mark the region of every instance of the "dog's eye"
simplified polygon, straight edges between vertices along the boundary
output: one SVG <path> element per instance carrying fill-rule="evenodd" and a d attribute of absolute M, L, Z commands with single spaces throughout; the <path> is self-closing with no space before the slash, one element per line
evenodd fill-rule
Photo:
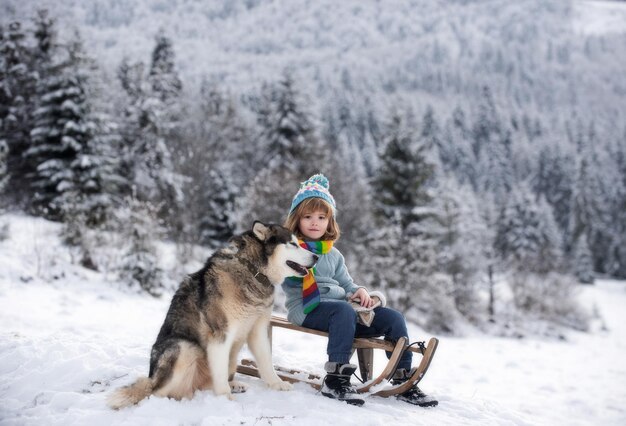
<path fill-rule="evenodd" d="M 295 247 L 298 247 L 298 244 L 294 243 L 295 242 L 290 242 L 289 244 Z"/>

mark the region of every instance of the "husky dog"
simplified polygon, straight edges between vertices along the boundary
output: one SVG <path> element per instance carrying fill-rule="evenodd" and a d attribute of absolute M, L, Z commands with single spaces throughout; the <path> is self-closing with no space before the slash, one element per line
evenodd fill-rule
<path fill-rule="evenodd" d="M 295 236 L 283 226 L 256 221 L 251 230 L 232 238 L 229 244 L 212 255 L 201 270 L 186 277 L 173 297 L 164 322 L 151 351 L 149 377 L 139 378 L 135 383 L 116 390 L 108 398 L 108 405 L 115 409 L 135 404 L 152 394 L 176 399 L 191 398 L 196 390 L 212 389 L 216 395 L 225 395 L 233 400 L 232 392 L 245 392 L 246 384 L 233 381 L 239 349 L 246 341 L 256 360 L 261 377 L 272 390 L 289 390 L 292 386 L 278 377 L 273 367 L 268 329 L 273 303 L 275 286 L 281 284 L 287 276 L 303 277 L 318 259 L 316 255 L 300 247 Z"/>

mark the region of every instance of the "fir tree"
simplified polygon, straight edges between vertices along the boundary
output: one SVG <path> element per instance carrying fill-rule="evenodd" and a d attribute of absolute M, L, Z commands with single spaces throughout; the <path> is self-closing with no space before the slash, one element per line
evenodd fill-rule
<path fill-rule="evenodd" d="M 204 191 L 204 196 L 200 201 L 205 214 L 201 216 L 198 225 L 200 232 L 200 242 L 205 245 L 212 248 L 216 248 L 220 246 L 234 235 L 236 229 L 235 214 L 235 200 L 239 191 L 232 185 L 229 175 L 221 173 L 219 170 L 212 170 L 207 178 L 201 186 Z"/>
<path fill-rule="evenodd" d="M 453 173 L 461 184 L 470 184 L 475 191 L 477 188 L 477 171 L 476 173 L 477 162 L 471 144 L 472 141 L 470 131 L 468 128 L 464 111 L 458 105 L 453 111 L 452 116 L 447 120 L 442 133 L 441 142 L 438 150 L 440 163 L 443 171 Z"/>
<path fill-rule="evenodd" d="M 512 267 L 521 270 L 539 273 L 544 273 L 562 269 L 562 260 L 561 237 L 549 206 L 541 197 L 538 202 L 525 184 L 512 193 L 509 200 L 501 212 L 498 222 L 496 246 L 503 259 Z"/>
<path fill-rule="evenodd" d="M 332 154 L 329 159 L 330 167 L 327 175 L 332 183 L 334 196 L 337 200 L 341 200 L 341 212 L 342 240 L 342 253 L 347 256 L 355 255 L 354 263 L 358 264 L 361 257 L 358 253 L 362 247 L 362 235 L 373 228 L 371 210 L 362 206 L 370 205 L 372 196 L 369 189 L 364 158 L 355 139 L 354 118 L 346 102 L 340 102 L 338 109 L 330 105 L 325 109 L 322 121 L 324 123 L 323 136 Z"/>
<path fill-rule="evenodd" d="M 161 215 L 175 221 L 179 205 L 182 200 L 182 189 L 183 179 L 176 170 L 171 156 L 180 137 L 178 123 L 180 116 L 180 106 L 177 99 L 180 89 L 179 80 L 173 68 L 174 59 L 169 38 L 159 37 L 153 53 L 153 59 L 148 76 L 143 76 L 143 64 L 130 65 L 125 59 L 117 72 L 121 83 L 128 96 L 122 132 L 124 147 L 124 169 L 127 179 L 136 190 L 138 198 L 161 206 Z"/>
<path fill-rule="evenodd" d="M 318 137 L 311 114 L 306 108 L 300 94 L 297 90 L 292 73 L 286 72 L 274 89 L 274 99 L 267 108 L 269 115 L 261 134 L 262 144 L 268 148 L 266 158 L 270 168 L 274 168 L 279 165 L 299 174 L 313 174 L 324 159 L 320 157 L 321 142 Z"/>
<path fill-rule="evenodd" d="M 583 142 L 580 156 L 577 163 L 577 169 L 572 191 L 570 219 L 568 229 L 568 252 L 570 252 L 583 233 L 585 234 L 594 260 L 594 271 L 604 272 L 606 259 L 614 236 L 610 230 L 610 197 L 609 192 L 613 191 L 614 182 L 605 182 L 600 172 L 598 158 L 592 148 Z"/>
<path fill-rule="evenodd" d="M 420 142 L 428 151 L 433 150 L 438 150 L 442 147 L 441 130 L 433 109 L 430 105 L 427 108 L 422 120 L 420 135 Z"/>
<path fill-rule="evenodd" d="M 443 232 L 439 239 L 439 244 L 437 248 L 437 260 L 438 270 L 446 273 L 451 277 L 453 288 L 453 299 L 456 308 L 469 319 L 478 320 L 481 311 L 476 308 L 480 305 L 479 295 L 480 285 L 484 274 L 487 269 L 489 260 L 489 249 L 493 243 L 493 234 L 481 216 L 479 202 L 470 188 L 466 186 L 461 186 L 451 179 L 446 179 L 438 189 L 438 196 L 435 201 L 439 211 L 440 225 Z"/>
<path fill-rule="evenodd" d="M 275 87 L 271 88 L 271 94 L 264 97 L 267 104 L 261 108 L 261 133 L 257 142 L 258 146 L 264 147 L 266 155 L 263 162 L 267 165 L 254 179 L 241 202 L 243 214 L 240 220 L 240 227 L 247 228 L 255 219 L 275 222 L 280 221 L 288 211 L 293 193 L 298 187 L 298 183 L 319 172 L 325 173 L 328 166 L 327 153 L 321 140 L 319 139 L 312 115 L 307 109 L 301 95 L 297 90 L 292 75 L 287 72 Z M 284 191 L 285 185 L 293 185 L 294 191 Z"/>
<path fill-rule="evenodd" d="M 167 36 L 159 35 L 156 39 L 156 45 L 152 53 L 152 60 L 148 78 L 150 84 L 153 92 L 160 100 L 166 104 L 173 102 L 180 96 L 182 89 L 182 83 L 175 68 L 175 56 L 171 40 Z"/>
<path fill-rule="evenodd" d="M 95 74 L 97 70 L 92 59 L 86 55 L 80 37 L 76 35 L 70 47 L 70 55 L 73 65 L 74 74 L 82 77 L 87 100 L 84 120 L 87 136 L 78 153 L 69 166 L 74 177 L 73 188 L 64 195 L 64 200 L 69 206 L 64 214 L 79 214 L 84 217 L 85 224 L 90 227 L 101 225 L 111 216 L 112 211 L 116 206 L 121 192 L 120 188 L 124 183 L 119 171 L 120 163 L 117 156 L 120 148 L 120 138 L 117 132 L 117 127 L 103 105 L 95 100 L 102 98 L 102 92 Z M 72 213 L 75 209 L 79 211 Z"/>
<path fill-rule="evenodd" d="M 369 252 L 374 254 L 364 266 L 371 286 L 384 288 L 392 305 L 413 312 L 412 316 L 422 324 L 439 330 L 452 328 L 453 311 L 449 311 L 447 316 L 440 308 L 448 309 L 450 302 L 447 298 L 450 284 L 433 279 L 435 274 L 438 239 L 444 233 L 428 187 L 433 173 L 433 167 L 425 158 L 425 147 L 419 143 L 415 125 L 410 122 L 411 115 L 392 111 L 386 137 L 386 148 L 380 160 L 381 167 L 372 184 L 375 195 L 374 208 L 378 222 L 377 231 L 368 236 L 366 243 Z M 433 299 L 437 299 L 437 305 L 430 304 Z M 437 281 L 440 287 L 432 286 Z"/>
<path fill-rule="evenodd" d="M 374 207 L 375 213 L 385 221 L 389 221 L 399 224 L 402 232 L 406 232 L 410 224 L 417 220 L 414 211 L 415 207 L 426 205 L 431 199 L 428 193 L 426 184 L 433 174 L 433 166 L 427 162 L 425 154 L 426 147 L 418 143 L 415 139 L 415 129 L 406 124 L 406 117 L 402 117 L 396 110 L 391 116 L 386 137 L 384 142 L 385 150 L 380 161 L 381 166 L 373 183 L 374 190 L 377 194 Z"/>
<path fill-rule="evenodd" d="M 32 127 L 33 100 L 36 84 L 36 73 L 34 69 L 33 48 L 28 42 L 24 31 L 20 22 L 11 22 L 6 31 L 0 28 L 0 141 L 5 141 L 8 149 L 7 164 L 9 174 L 12 180 L 10 192 L 19 206 L 27 202 L 28 188 L 27 176 L 32 172 L 23 156 L 30 144 L 30 138 L 29 134 Z"/>
<path fill-rule="evenodd" d="M 574 164 L 573 158 L 565 153 L 558 145 L 550 145 L 541 148 L 531 182 L 533 191 L 539 195 L 543 195 L 553 209 L 556 221 L 562 233 L 567 233 L 570 215 L 572 191 L 575 170 L 572 165 Z"/>
<path fill-rule="evenodd" d="M 0 141 L 0 200 L 4 199 L 4 194 L 9 178 L 7 163 L 8 151 L 8 145 L 4 141 Z M 0 212 L 2 212 L 4 207 L 0 201 Z"/>
<path fill-rule="evenodd" d="M 74 189 L 75 177 L 71 165 L 91 137 L 91 127 L 88 121 L 89 106 L 86 94 L 87 75 L 81 69 L 82 56 L 78 51 L 67 49 L 64 55 L 59 57 L 45 69 L 44 77 L 38 86 L 37 97 L 38 106 L 34 113 L 35 125 L 31 133 L 32 145 L 24 154 L 34 167 L 32 186 L 35 192 L 34 207 L 48 217 L 60 220 L 64 194 Z"/>
<path fill-rule="evenodd" d="M 593 266 L 593 261 L 591 252 L 585 234 L 581 234 L 573 249 L 572 260 L 573 265 L 572 268 L 575 275 L 581 283 L 588 284 L 592 284 L 594 281 Z"/>
<path fill-rule="evenodd" d="M 126 203 L 118 212 L 118 223 L 122 224 L 122 233 L 128 237 L 123 260 L 119 268 L 120 278 L 131 287 L 138 287 L 152 295 L 158 296 L 163 286 L 164 273 L 160 267 L 155 242 L 164 232 L 158 217 L 157 209 L 148 202 L 139 201 L 135 196 L 126 198 Z"/>
<path fill-rule="evenodd" d="M 57 33 L 55 20 L 49 16 L 49 11 L 45 9 L 37 10 L 37 15 L 35 19 L 35 29 L 34 34 L 36 41 L 36 46 L 34 52 L 35 56 L 35 60 L 38 65 L 39 70 L 45 72 L 47 65 L 51 63 L 58 47 L 57 44 Z"/>
<path fill-rule="evenodd" d="M 9 178 L 7 167 L 8 146 L 4 141 L 0 141 L 0 215 L 4 215 L 6 203 L 5 198 L 5 192 L 6 188 Z M 8 235 L 8 224 L 3 223 L 3 220 L 0 219 L 0 241 L 4 241 Z"/>
<path fill-rule="evenodd" d="M 478 172 L 477 181 L 479 190 L 495 193 L 496 201 L 501 205 L 506 198 L 507 193 L 511 190 L 514 180 L 512 175 L 511 156 L 512 133 L 502 125 L 490 88 L 484 86 L 483 93 L 476 118 L 472 130 L 472 147 L 474 154 L 478 161 Z"/>
<path fill-rule="evenodd" d="M 615 162 L 616 168 L 616 176 L 613 181 L 615 186 L 615 195 L 612 204 L 611 214 L 612 232 L 614 236 L 612 241 L 612 245 L 609 251 L 607 262 L 608 267 L 607 272 L 619 278 L 626 278 L 626 146 L 626 129 L 621 140 L 611 148 L 610 153 Z"/>
<path fill-rule="evenodd" d="M 205 158 L 204 162 L 210 165 L 217 162 L 229 176 L 235 186 L 241 187 L 256 175 L 257 170 L 250 165 L 260 159 L 262 154 L 252 142 L 252 132 L 244 115 L 241 107 L 230 94 L 222 92 L 217 86 L 205 82 L 201 88 L 202 102 L 200 106 L 201 114 L 201 128 L 199 136 L 199 143 L 197 150 L 205 153 L 211 158 Z"/>

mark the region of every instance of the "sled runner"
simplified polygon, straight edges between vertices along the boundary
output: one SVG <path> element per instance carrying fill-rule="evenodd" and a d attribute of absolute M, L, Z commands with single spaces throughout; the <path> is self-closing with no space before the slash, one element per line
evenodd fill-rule
<path fill-rule="evenodd" d="M 432 337 L 426 346 L 423 342 L 419 342 L 418 346 L 408 345 L 405 338 L 399 339 L 395 344 L 380 338 L 354 338 L 353 343 L 353 350 L 357 350 L 358 363 L 363 383 L 355 386 L 358 393 L 365 393 L 381 383 L 391 380 L 403 353 L 407 350 L 422 355 L 421 363 L 411 370 L 411 376 L 407 381 L 401 384 L 373 392 L 375 396 L 387 397 L 400 394 L 419 382 L 426 374 L 438 345 L 438 339 Z M 282 379 L 291 383 L 306 383 L 319 390 L 323 379 L 318 375 L 293 369 L 275 366 L 276 373 Z M 272 316 L 269 330 L 270 340 L 274 326 L 306 333 L 327 337 L 328 333 L 295 325 L 280 317 Z M 382 371 L 377 377 L 373 377 L 373 359 L 374 349 L 380 349 L 391 353 L 388 362 Z M 237 372 L 256 377 L 260 377 L 256 365 L 253 360 L 243 359 L 237 367 Z"/>

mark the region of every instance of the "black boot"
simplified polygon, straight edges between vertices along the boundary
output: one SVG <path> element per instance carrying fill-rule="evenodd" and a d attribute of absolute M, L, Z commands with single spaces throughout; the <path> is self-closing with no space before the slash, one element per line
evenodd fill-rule
<path fill-rule="evenodd" d="M 416 384 L 403 393 L 396 396 L 397 399 L 406 402 L 423 407 L 433 407 L 438 405 L 438 401 L 435 399 L 423 393 Z M 409 371 L 405 369 L 397 369 L 392 379 L 392 385 L 398 385 L 408 380 L 413 372 L 413 370 Z"/>
<path fill-rule="evenodd" d="M 356 392 L 355 388 L 351 385 L 350 380 L 351 375 L 356 371 L 357 367 L 352 364 L 342 364 L 334 362 L 328 362 L 324 365 L 327 372 L 322 384 L 321 392 L 324 396 L 346 402 L 353 405 L 364 405 L 364 399 Z"/>

